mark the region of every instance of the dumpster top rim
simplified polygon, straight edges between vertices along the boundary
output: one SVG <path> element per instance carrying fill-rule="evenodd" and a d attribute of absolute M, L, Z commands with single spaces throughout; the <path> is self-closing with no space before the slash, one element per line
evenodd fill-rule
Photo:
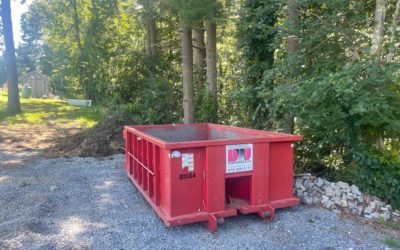
<path fill-rule="evenodd" d="M 301 135 L 296 135 L 276 132 L 259 130 L 223 125 L 208 123 L 197 123 L 195 124 L 174 124 L 152 125 L 142 125 L 124 126 L 124 130 L 129 130 L 138 136 L 147 140 L 165 149 L 171 149 L 193 147 L 216 146 L 222 145 L 241 144 L 271 142 L 293 142 L 302 140 L 304 137 Z M 224 129 L 237 132 L 247 133 L 256 137 L 228 139 L 220 139 L 198 140 L 187 141 L 179 142 L 167 141 L 149 134 L 141 129 L 158 128 L 163 128 L 184 127 L 189 126 L 215 128 Z"/>

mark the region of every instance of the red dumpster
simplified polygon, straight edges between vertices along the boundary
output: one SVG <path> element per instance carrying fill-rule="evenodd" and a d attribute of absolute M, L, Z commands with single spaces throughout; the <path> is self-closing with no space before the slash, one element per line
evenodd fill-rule
<path fill-rule="evenodd" d="M 224 217 L 235 216 L 238 211 L 243 214 L 250 213 L 257 213 L 262 217 L 274 218 L 275 209 L 296 205 L 300 202 L 292 195 L 293 173 L 293 142 L 301 140 L 303 136 L 210 124 L 188 124 L 186 125 L 160 125 L 126 126 L 124 130 L 124 137 L 126 148 L 125 169 L 129 178 L 144 196 L 167 226 L 171 226 L 204 221 L 208 222 L 208 229 L 214 232 L 217 228 L 217 223 L 224 222 Z"/>

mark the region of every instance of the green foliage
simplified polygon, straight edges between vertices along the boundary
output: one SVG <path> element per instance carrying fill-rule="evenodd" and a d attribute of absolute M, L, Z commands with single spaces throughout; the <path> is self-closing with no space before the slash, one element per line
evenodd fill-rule
<path fill-rule="evenodd" d="M 200 92 L 196 106 L 198 107 L 196 111 L 195 118 L 196 116 L 196 121 L 200 123 L 217 123 L 218 121 L 218 105 L 215 101 L 213 97 L 210 93 L 206 88 L 203 88 L 202 92 Z"/>
<path fill-rule="evenodd" d="M 354 160 L 356 164 L 354 175 L 354 180 L 362 189 L 368 193 L 387 199 L 391 205 L 400 210 L 400 154 L 398 149 L 394 150 L 380 149 L 370 149 L 354 153 Z"/>
<path fill-rule="evenodd" d="M 259 128 L 270 128 L 269 113 L 269 108 L 271 101 L 270 97 L 273 89 L 273 75 L 271 70 L 274 63 L 274 53 L 277 46 L 276 36 L 278 31 L 276 25 L 280 5 L 280 1 L 272 0 L 265 1 L 261 0 L 245 0 L 240 12 L 241 19 L 238 25 L 238 46 L 242 49 L 244 61 L 241 66 L 243 75 L 232 96 L 237 110 L 236 114 L 243 125 Z"/>
<path fill-rule="evenodd" d="M 373 62 L 361 62 L 347 65 L 335 73 L 322 78 L 310 79 L 292 88 L 285 86 L 276 89 L 274 100 L 278 111 L 276 119 L 283 119 L 284 114 L 288 112 L 296 116 L 297 129 L 305 136 L 305 140 L 299 145 L 298 155 L 299 159 L 298 163 L 303 170 L 321 172 L 328 176 L 334 172 L 336 176 L 347 177 L 349 181 L 357 183 L 364 191 L 386 199 L 395 207 L 400 207 L 400 156 L 396 138 L 400 133 L 400 101 L 398 97 L 400 93 L 400 86 L 393 80 L 397 78 L 397 64 L 380 65 Z M 392 138 L 392 149 L 373 149 L 378 137 Z"/>
<path fill-rule="evenodd" d="M 220 9 L 222 5 L 216 0 L 167 0 L 166 3 L 174 12 L 178 14 L 188 28 L 192 27 L 197 23 L 201 21 L 205 21 L 214 20 L 219 14 Z"/>
<path fill-rule="evenodd" d="M 395 81 L 397 64 L 381 66 L 375 63 L 361 62 L 347 65 L 340 70 L 325 77 L 307 80 L 296 86 L 284 86 L 277 88 L 274 96 L 275 104 L 275 119 L 282 120 L 285 113 L 293 114 L 296 118 L 297 129 L 305 136 L 305 140 L 300 144 L 301 166 L 306 169 L 318 168 L 322 166 L 327 166 L 331 168 L 340 168 L 352 162 L 353 149 L 361 144 L 371 145 L 375 143 L 378 136 L 400 134 L 400 101 L 398 97 L 400 93 L 400 87 Z"/>
<path fill-rule="evenodd" d="M 385 238 L 383 242 L 385 244 L 391 248 L 396 249 L 400 249 L 400 243 L 397 241 L 393 239 L 389 238 Z"/>

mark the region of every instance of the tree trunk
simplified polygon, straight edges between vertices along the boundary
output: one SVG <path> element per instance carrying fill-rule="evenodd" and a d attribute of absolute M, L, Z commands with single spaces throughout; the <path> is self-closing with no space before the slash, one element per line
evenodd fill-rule
<path fill-rule="evenodd" d="M 372 37 L 371 56 L 375 57 L 377 61 L 380 61 L 381 57 L 381 53 L 384 37 L 384 23 L 386 14 L 387 4 L 387 0 L 376 0 L 375 14 L 374 23 L 374 27 Z"/>
<path fill-rule="evenodd" d="M 373 58 L 374 56 L 377 63 L 381 62 L 381 53 L 383 44 L 384 36 L 384 25 L 387 7 L 387 0 L 376 0 L 375 14 L 374 23 L 374 27 L 372 37 L 371 55 Z M 383 135 L 381 135 L 376 138 L 376 147 L 379 148 L 383 148 L 384 146 L 384 139 Z"/>
<path fill-rule="evenodd" d="M 214 22 L 210 22 L 207 26 L 207 36 L 206 41 L 207 39 L 206 47 L 207 67 L 207 78 L 208 90 L 209 92 L 212 96 L 215 102 L 217 103 L 217 76 L 216 55 L 216 23 Z"/>
<path fill-rule="evenodd" d="M 287 51 L 288 49 L 289 65 L 289 73 L 292 78 L 296 77 L 297 76 L 299 72 L 298 61 L 298 50 L 299 42 L 298 44 L 299 37 L 298 39 L 299 27 L 299 16 L 297 0 L 288 0 L 287 3 L 288 12 L 289 32 L 288 41 L 288 46 Z"/>
<path fill-rule="evenodd" d="M 297 0 L 287 0 L 288 18 L 288 31 L 289 35 L 287 39 L 288 65 L 289 77 L 290 79 L 288 85 L 292 85 L 294 80 L 299 74 L 298 54 L 299 40 L 298 36 L 299 34 L 299 16 Z M 287 125 L 286 131 L 289 133 L 294 133 L 294 119 L 293 115 L 285 114 L 285 118 Z"/>
<path fill-rule="evenodd" d="M 201 89 L 203 86 L 203 82 L 205 78 L 204 75 L 205 75 L 206 59 L 206 54 L 204 38 L 204 26 L 203 22 L 199 22 L 192 30 L 193 34 L 192 36 L 193 40 L 193 45 L 194 49 L 193 50 L 194 72 L 194 83 L 197 87 L 197 89 Z"/>
<path fill-rule="evenodd" d="M 185 26 L 181 20 L 180 28 L 180 32 L 182 52 L 182 62 L 183 84 L 183 98 L 184 120 L 184 124 L 193 123 L 194 121 L 193 98 L 193 58 L 192 37 L 191 30 L 185 27 Z"/>
<path fill-rule="evenodd" d="M 387 62 L 389 62 L 393 61 L 396 54 L 397 46 L 395 45 L 395 41 L 397 28 L 398 20 L 400 13 L 400 0 L 397 0 L 395 11 L 392 22 L 391 34 L 390 43 L 389 52 L 387 56 Z"/>
<path fill-rule="evenodd" d="M 154 64 L 155 63 L 157 62 L 158 50 L 157 35 L 156 14 L 154 8 L 154 1 L 152 0 L 151 1 L 147 0 L 142 2 L 144 3 L 143 4 L 145 9 L 145 19 L 147 35 L 147 45 L 148 55 Z"/>
<path fill-rule="evenodd" d="M 21 113 L 21 108 L 19 96 L 18 81 L 17 67 L 16 60 L 14 43 L 12 25 L 11 15 L 10 0 L 1 0 L 1 15 L 3 26 L 3 31 L 5 46 L 5 56 L 7 76 L 8 90 L 8 106 L 7 110 L 9 114 L 14 114 Z"/>
<path fill-rule="evenodd" d="M 81 58 L 82 54 L 82 46 L 80 36 L 79 19 L 78 13 L 76 0 L 70 0 L 73 10 L 73 16 L 74 24 L 73 22 L 74 27 L 75 37 L 77 43 L 78 49 L 80 55 L 79 55 Z"/>

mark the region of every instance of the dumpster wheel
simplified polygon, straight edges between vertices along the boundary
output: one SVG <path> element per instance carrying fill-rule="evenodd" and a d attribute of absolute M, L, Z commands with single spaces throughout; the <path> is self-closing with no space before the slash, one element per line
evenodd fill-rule
<path fill-rule="evenodd" d="M 272 221 L 275 217 L 275 210 L 274 208 L 270 206 L 266 206 L 266 207 L 258 212 L 258 213 L 261 218 L 265 218 L 268 221 Z"/>

